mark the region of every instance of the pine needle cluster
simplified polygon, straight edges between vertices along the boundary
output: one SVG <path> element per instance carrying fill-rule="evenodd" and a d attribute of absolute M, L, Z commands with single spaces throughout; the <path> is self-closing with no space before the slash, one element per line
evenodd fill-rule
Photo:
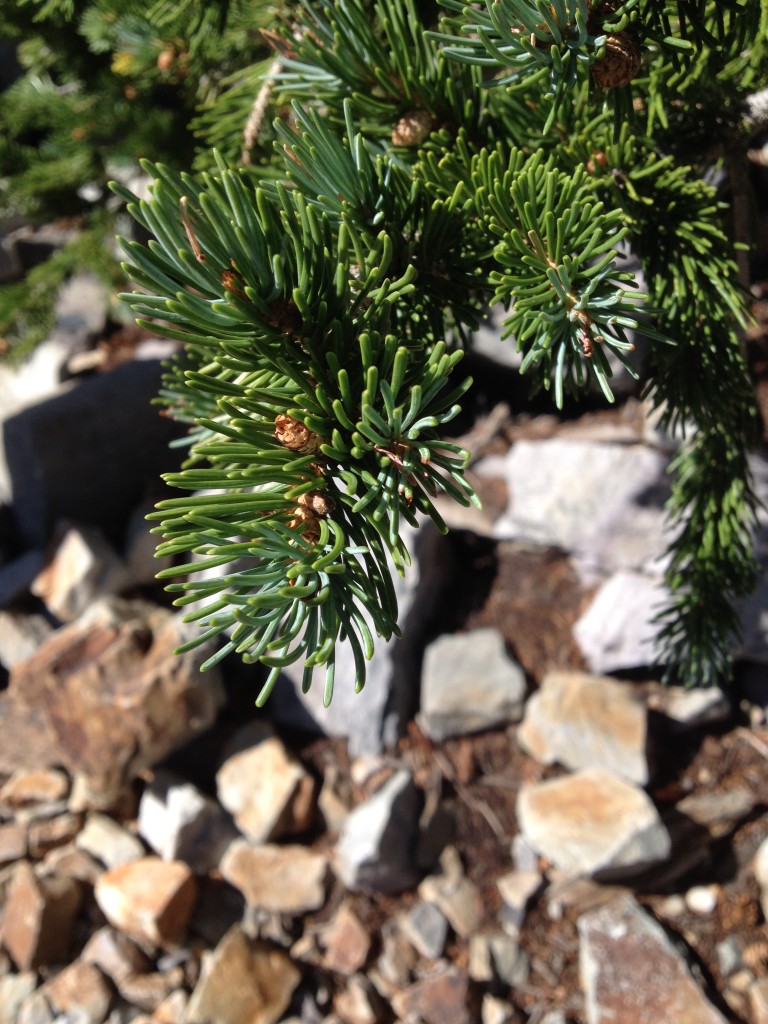
<path fill-rule="evenodd" d="M 175 170 L 165 162 L 144 164 L 153 179 L 150 199 L 139 201 L 118 184 L 114 189 L 153 240 L 146 246 L 126 241 L 127 270 L 141 290 L 127 297 L 144 323 L 183 343 L 183 354 L 169 367 L 162 398 L 170 414 L 189 425 L 187 461 L 167 482 L 183 493 L 159 505 L 160 554 L 196 558 L 199 575 L 181 564 L 165 573 L 203 638 L 222 634 L 218 658 L 233 651 L 269 667 L 262 702 L 284 666 L 301 659 L 307 686 L 316 666 L 326 666 L 325 701 L 332 699 L 337 644 L 351 644 L 361 688 L 374 636 L 398 633 L 392 573 L 408 562 L 400 526 L 428 517 L 444 528 L 433 499 L 444 493 L 463 503 L 476 500 L 465 474 L 469 456 L 443 434 L 469 385 L 460 361 L 490 303 L 504 304 L 504 336 L 522 353 L 522 371 L 559 406 L 567 396 L 596 392 L 610 403 L 617 366 L 638 377 L 664 428 L 681 433 L 669 512 L 676 526 L 666 579 L 671 598 L 658 620 L 668 674 L 686 683 L 712 683 L 727 676 L 739 627 L 734 604 L 752 589 L 756 576 L 752 537 L 757 508 L 746 456 L 756 440 L 754 402 L 741 347 L 747 299 L 734 220 L 750 132 L 745 105 L 768 74 L 768 4 L 751 0 L 520 0 L 300 0 L 255 37 L 236 3 L 208 35 L 247 36 L 238 63 L 199 106 L 196 174 Z M 621 256 L 629 249 L 641 264 L 646 290 L 641 293 Z M 640 365 L 632 339 L 647 338 L 651 355 Z"/>

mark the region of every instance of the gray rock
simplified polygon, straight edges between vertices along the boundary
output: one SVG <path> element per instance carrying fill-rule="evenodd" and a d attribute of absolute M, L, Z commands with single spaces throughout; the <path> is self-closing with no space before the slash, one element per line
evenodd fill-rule
<path fill-rule="evenodd" d="M 585 577 L 622 569 L 641 569 L 656 561 L 664 549 L 664 504 L 670 487 L 665 477 L 667 456 L 642 445 L 613 444 L 557 438 L 539 441 L 517 441 L 505 456 L 493 456 L 482 460 L 474 467 L 478 474 L 500 477 L 507 482 L 510 497 L 508 507 L 495 523 L 494 534 L 498 539 L 510 539 L 556 546 L 573 553 Z"/>
<path fill-rule="evenodd" d="M 755 878 L 760 888 L 760 896 L 764 919 L 768 920 L 768 837 L 759 846 L 754 858 L 753 866 Z"/>
<path fill-rule="evenodd" d="M 530 963 L 527 955 L 520 945 L 518 940 L 505 933 L 476 933 L 469 937 L 469 974 L 472 979 L 479 982 L 492 983 L 501 982 L 513 988 L 523 986 L 527 982 L 530 970 Z"/>
<path fill-rule="evenodd" d="M 24 971 L 17 974 L 8 974 L 0 978 L 0 1024 L 17 1024 L 19 1011 L 23 1003 L 33 992 L 37 984 L 36 973 L 32 971 Z"/>
<path fill-rule="evenodd" d="M 55 523 L 62 519 L 99 526 L 116 533 L 123 530 L 134 507 L 149 495 L 161 493 L 160 474 L 176 467 L 179 456 L 168 450 L 169 442 L 183 433 L 182 427 L 165 417 L 151 404 L 160 386 L 162 367 L 159 361 L 137 361 L 121 364 L 113 370 L 61 388 L 48 400 L 21 409 L 1 422 L 12 512 L 23 539 L 32 546 L 45 544 Z"/>
<path fill-rule="evenodd" d="M 436 904 L 422 900 L 409 910 L 401 919 L 401 927 L 404 934 L 422 957 L 434 960 L 440 957 L 444 949 L 448 928 L 448 921 Z"/>
<path fill-rule="evenodd" d="M 350 890 L 394 894 L 404 891 L 415 884 L 417 876 L 413 861 L 413 848 L 417 834 L 420 799 L 409 770 L 402 769 L 397 771 L 375 794 L 352 810 L 346 819 L 336 847 L 336 869 L 344 885 Z"/>
<path fill-rule="evenodd" d="M 543 878 L 539 870 L 527 871 L 516 870 L 499 877 L 496 882 L 503 904 L 499 917 L 502 924 L 509 932 L 518 933 L 524 922 L 529 903 L 533 898 L 543 887 Z"/>
<path fill-rule="evenodd" d="M 183 860 L 198 874 L 204 874 L 217 866 L 227 847 L 237 834 L 232 822 L 218 803 L 206 796 L 192 784 L 165 771 L 157 771 L 142 795 L 138 813 L 138 831 L 147 844 L 165 860 Z"/>
<path fill-rule="evenodd" d="M 526 687 L 523 669 L 506 654 L 503 637 L 495 628 L 484 628 L 465 633 L 445 635 L 430 644 L 425 653 L 421 690 L 421 710 L 417 718 L 420 728 L 432 740 L 438 742 L 453 736 L 464 735 L 519 720 L 522 714 Z"/>
<path fill-rule="evenodd" d="M 731 703 L 725 693 L 718 687 L 688 689 L 681 686 L 658 686 L 650 690 L 648 698 L 648 707 L 666 717 L 681 731 L 693 730 L 704 726 L 727 721 L 732 713 Z"/>
<path fill-rule="evenodd" d="M 625 895 L 598 909 L 583 915 L 578 922 L 580 941 L 580 975 L 586 1001 L 587 1024 L 606 1024 L 610 1021 L 630 1021 L 634 1024 L 657 1024 L 662 1021 L 690 1024 L 726 1024 L 726 1020 L 706 998 L 700 987 L 696 984 L 684 959 L 672 944 L 659 924 L 643 911 L 631 895 Z"/>
<path fill-rule="evenodd" d="M 667 600 L 667 592 L 659 577 L 649 576 L 634 572 L 621 571 L 614 574 L 602 584 L 589 606 L 573 627 L 573 634 L 590 670 L 598 674 L 649 666 L 657 662 L 662 652 L 658 642 L 658 631 L 652 620 Z"/>
<path fill-rule="evenodd" d="M 576 774 L 521 787 L 517 805 L 518 820 L 522 832 L 533 847 L 563 870 L 573 874 L 585 874 L 607 878 L 627 877 L 667 858 L 671 848 L 670 837 L 653 804 L 642 790 L 601 769 L 586 769 Z"/>
<path fill-rule="evenodd" d="M 348 739 L 350 752 L 355 757 L 379 753 L 385 748 L 393 748 L 414 711 L 418 686 L 418 657 L 425 627 L 444 583 L 447 564 L 446 541 L 431 522 L 425 522 L 417 532 L 407 526 L 402 532 L 413 562 L 403 578 L 392 572 L 399 611 L 399 623 L 403 636 L 388 642 L 379 637 L 374 638 L 374 656 L 367 668 L 367 679 L 363 691 L 355 693 L 355 667 L 351 649 L 344 642 L 338 646 L 333 704 L 330 708 L 323 707 L 325 669 L 315 669 L 311 688 L 306 695 L 301 692 L 302 665 L 293 665 L 285 671 L 270 697 L 270 714 L 276 723 Z"/>
<path fill-rule="evenodd" d="M 648 761 L 646 751 L 647 716 L 645 707 L 628 686 L 606 677 L 592 676 L 577 672 L 552 672 L 543 679 L 540 686 L 527 703 L 523 722 L 517 733 L 518 742 L 526 752 L 544 764 L 559 763 L 570 769 L 599 767 L 641 785 L 645 785 L 649 778 Z"/>
<path fill-rule="evenodd" d="M 0 608 L 5 608 L 27 593 L 32 583 L 44 564 L 45 559 L 42 550 L 30 550 L 0 567 Z"/>
<path fill-rule="evenodd" d="M 47 619 L 37 614 L 25 614 L 0 611 L 0 663 L 9 670 L 20 662 L 31 656 L 52 634 L 54 628 Z"/>

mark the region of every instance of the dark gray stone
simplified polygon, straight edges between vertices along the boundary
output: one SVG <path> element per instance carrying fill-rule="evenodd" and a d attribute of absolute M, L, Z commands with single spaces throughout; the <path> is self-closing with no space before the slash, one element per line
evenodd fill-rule
<path fill-rule="evenodd" d="M 3 423 L 3 441 L 11 489 L 12 511 L 22 537 L 32 546 L 45 543 L 56 520 L 65 519 L 100 526 L 111 532 L 121 532 L 132 510 L 151 492 L 160 493 L 159 474 L 174 468 L 180 457 L 168 450 L 169 442 L 183 432 L 180 426 L 163 417 L 151 403 L 160 386 L 162 370 L 160 361 L 141 361 L 122 364 L 110 372 L 89 378 L 76 386 L 65 387 L 52 399 L 21 410 Z"/>

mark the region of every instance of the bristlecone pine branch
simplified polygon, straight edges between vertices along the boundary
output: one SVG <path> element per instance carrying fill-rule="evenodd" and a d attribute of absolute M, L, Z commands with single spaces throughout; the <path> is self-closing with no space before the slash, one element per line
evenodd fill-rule
<path fill-rule="evenodd" d="M 747 460 L 756 421 L 739 340 L 747 309 L 738 284 L 727 209 L 710 184 L 712 166 L 745 158 L 745 101 L 767 77 L 766 3 L 650 0 L 489 0 L 481 5 L 445 0 L 438 21 L 413 0 L 307 0 L 285 12 L 269 38 L 281 61 L 269 66 L 270 144 L 240 169 L 220 154 L 208 173 L 193 177 L 152 165 L 152 198 L 139 202 L 116 186 L 155 241 L 126 244 L 130 273 L 142 291 L 129 297 L 141 319 L 185 346 L 168 372 L 162 397 L 170 413 L 190 425 L 188 462 L 167 480 L 184 493 L 157 506 L 162 555 L 193 557 L 162 573 L 204 637 L 223 635 L 218 659 L 233 651 L 270 669 L 258 701 L 265 700 L 283 666 L 301 659 L 307 687 L 316 666 L 326 666 L 326 702 L 332 698 L 337 644 L 350 644 L 361 688 L 374 637 L 398 632 L 392 573 L 408 564 L 400 526 L 428 517 L 444 528 L 432 500 L 441 493 L 464 503 L 476 500 L 464 475 L 469 455 L 442 435 L 470 383 L 458 372 L 463 350 L 491 301 L 505 304 L 504 331 L 522 352 L 522 371 L 561 402 L 594 389 L 612 402 L 611 377 L 617 363 L 643 377 L 645 392 L 669 429 L 686 428 L 669 509 L 679 527 L 669 553 L 670 604 L 659 617 L 668 673 L 687 683 L 709 683 L 727 676 L 738 628 L 734 605 L 755 583 L 751 533 L 756 509 Z M 641 295 L 616 255 L 629 247 L 641 262 L 648 293 Z M 651 356 L 638 365 L 631 334 L 651 339 Z M 243 125 L 251 109 L 243 96 Z"/>

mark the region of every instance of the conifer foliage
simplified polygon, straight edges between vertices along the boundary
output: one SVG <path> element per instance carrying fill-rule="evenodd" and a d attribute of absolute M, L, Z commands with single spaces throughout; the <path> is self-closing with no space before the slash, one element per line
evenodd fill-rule
<path fill-rule="evenodd" d="M 197 558 L 195 575 L 183 561 L 163 574 L 204 637 L 223 636 L 216 659 L 235 651 L 270 668 L 260 701 L 264 701 L 283 666 L 302 660 L 307 685 L 316 666 L 326 666 L 326 702 L 332 698 L 337 645 L 350 644 L 362 688 L 374 636 L 398 633 L 392 574 L 408 565 L 400 527 L 428 517 L 444 528 L 432 499 L 445 493 L 463 504 L 477 501 L 465 475 L 469 453 L 445 439 L 443 428 L 457 413 L 470 381 L 462 374 L 461 358 L 490 303 L 504 304 L 504 344 L 516 345 L 531 386 L 550 390 L 553 404 L 592 391 L 612 402 L 611 377 L 618 365 L 638 376 L 664 427 L 682 434 L 669 509 L 676 527 L 666 578 L 672 599 L 659 620 L 668 673 L 686 683 L 712 683 L 727 675 L 738 628 L 734 604 L 755 581 L 752 533 L 757 508 L 746 457 L 755 440 L 755 410 L 741 348 L 747 305 L 737 261 L 731 208 L 746 200 L 737 188 L 750 134 L 745 102 L 768 78 L 768 4 L 754 0 L 425 0 L 303 0 L 281 11 L 211 100 L 202 104 L 197 174 L 150 163 L 151 197 L 142 201 L 113 186 L 153 241 L 125 243 L 128 271 L 138 290 L 128 297 L 141 321 L 185 345 L 169 369 L 161 397 L 170 414 L 189 424 L 187 461 L 167 481 L 181 493 L 157 507 L 160 553 Z M 627 250 L 641 262 L 646 292 L 624 268 Z M 231 3 L 227 11 L 241 29 L 252 5 Z M 650 354 L 641 366 L 632 347 L 634 337 L 648 338 Z M 714 168 L 727 185 L 716 192 Z"/>

